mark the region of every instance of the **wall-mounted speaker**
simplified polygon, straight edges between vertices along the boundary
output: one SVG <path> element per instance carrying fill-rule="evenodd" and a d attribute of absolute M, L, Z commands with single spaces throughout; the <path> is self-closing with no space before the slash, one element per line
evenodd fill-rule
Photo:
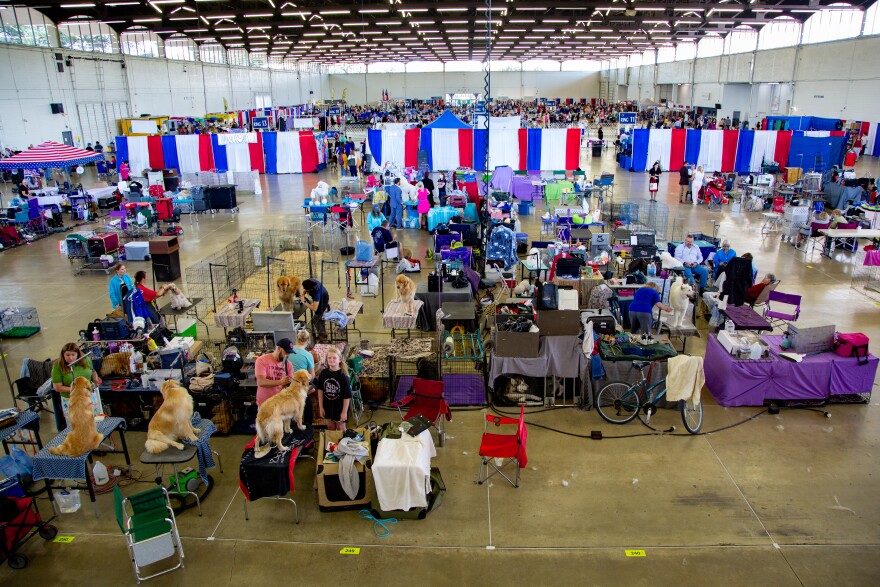
<path fill-rule="evenodd" d="M 55 53 L 55 60 L 58 61 L 62 61 L 63 59 L 63 57 L 62 53 Z"/>
<path fill-rule="evenodd" d="M 50 103 L 51 112 L 54 114 L 60 114 L 64 113 L 64 110 L 63 103 Z"/>
<path fill-rule="evenodd" d="M 56 63 L 56 66 L 58 73 L 63 73 L 64 71 L 64 64 L 60 62 Z"/>

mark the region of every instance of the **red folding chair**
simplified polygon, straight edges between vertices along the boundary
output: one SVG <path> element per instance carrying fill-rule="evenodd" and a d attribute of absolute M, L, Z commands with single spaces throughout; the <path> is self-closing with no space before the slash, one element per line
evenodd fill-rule
<path fill-rule="evenodd" d="M 446 436 L 443 421 L 444 416 L 447 421 L 451 421 L 452 417 L 451 410 L 444 397 L 444 383 L 440 381 L 429 380 L 418 378 L 413 378 L 413 393 L 390 405 L 397 408 L 403 420 L 407 420 L 421 414 L 437 428 L 440 447 L 444 446 Z M 405 406 L 409 407 L 405 416 L 400 409 Z"/>
<path fill-rule="evenodd" d="M 479 451 L 481 458 L 480 474 L 477 483 L 482 484 L 495 474 L 499 474 L 515 487 L 519 485 L 520 469 L 527 467 L 526 443 L 528 434 L 524 419 L 524 406 L 521 406 L 521 412 L 518 419 L 486 414 L 485 430 L 483 434 Z M 498 427 L 505 425 L 518 425 L 515 434 L 495 434 L 488 431 L 489 422 Z M 516 469 L 515 479 L 511 480 L 502 470 L 512 463 Z M 501 465 L 496 463 L 494 459 L 502 459 Z M 490 473 L 490 467 L 494 471 Z"/>

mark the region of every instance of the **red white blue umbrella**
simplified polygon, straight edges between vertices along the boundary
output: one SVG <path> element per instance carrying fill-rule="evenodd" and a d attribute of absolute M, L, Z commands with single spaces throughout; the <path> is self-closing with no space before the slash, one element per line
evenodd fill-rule
<path fill-rule="evenodd" d="M 24 169 L 61 168 L 82 165 L 104 159 L 103 154 L 96 153 L 51 141 L 48 141 L 0 161 L 0 169 Z"/>

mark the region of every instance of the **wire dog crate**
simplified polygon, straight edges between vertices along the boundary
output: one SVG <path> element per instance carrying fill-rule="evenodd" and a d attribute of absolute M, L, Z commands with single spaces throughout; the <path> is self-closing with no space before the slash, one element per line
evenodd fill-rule
<path fill-rule="evenodd" d="M 865 265 L 866 258 L 871 251 L 859 250 L 853 257 L 851 288 L 876 301 L 880 302 L 880 266 Z"/>
<path fill-rule="evenodd" d="M 615 221 L 621 222 L 624 227 L 632 231 L 647 232 L 653 232 L 658 240 L 667 240 L 669 236 L 669 206 L 660 202 L 638 201 L 614 202 L 611 207 L 611 218 Z"/>
<path fill-rule="evenodd" d="M 239 298 L 259 299 L 262 307 L 272 309 L 278 302 L 275 289 L 275 280 L 282 275 L 295 275 L 304 278 L 315 275 L 322 268 L 322 261 L 332 258 L 332 254 L 319 249 L 319 245 L 314 243 L 304 220 L 296 219 L 289 223 L 289 228 L 282 230 L 248 230 L 220 251 L 186 268 L 187 293 L 191 296 L 205 299 L 210 313 L 232 295 L 234 289 Z"/>
<path fill-rule="evenodd" d="M 27 338 L 39 332 L 41 328 L 38 314 L 36 308 L 30 307 L 21 307 L 19 308 L 10 308 L 0 309 L 0 337 L 11 338 Z"/>

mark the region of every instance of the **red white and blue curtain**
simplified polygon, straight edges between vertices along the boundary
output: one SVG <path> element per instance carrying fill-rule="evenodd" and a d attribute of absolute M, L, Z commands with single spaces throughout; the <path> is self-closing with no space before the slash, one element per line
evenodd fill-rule
<path fill-rule="evenodd" d="M 806 152 L 828 147 L 832 165 L 837 162 L 838 143 L 845 138 L 845 131 L 728 130 L 662 129 L 635 129 L 633 137 L 632 171 L 644 171 L 658 161 L 665 172 L 679 169 L 684 161 L 702 167 L 705 172 L 733 172 L 744 173 L 761 171 L 762 164 L 776 162 L 783 168 L 789 164 L 793 139 L 796 145 L 796 153 L 803 161 L 791 161 L 792 166 L 807 165 Z M 875 143 L 880 156 L 880 141 L 869 136 L 869 153 Z"/>
<path fill-rule="evenodd" d="M 401 167 L 417 167 L 420 149 L 426 153 L 429 170 L 446 171 L 462 167 L 483 170 L 505 165 L 517 170 L 573 170 L 579 168 L 581 129 L 492 129 L 488 131 L 480 129 L 460 129 L 424 128 L 420 129 L 393 129 L 369 130 L 367 140 L 368 150 L 378 168 L 389 162 Z M 486 147 L 488 137 L 488 168 L 486 164 Z"/>
<path fill-rule="evenodd" d="M 145 169 L 177 168 L 181 173 L 191 173 L 203 171 L 257 171 L 261 173 L 305 173 L 318 171 L 318 155 L 315 137 L 311 131 L 301 132 L 271 132 L 235 133 L 228 135 L 193 135 L 126 137 L 116 137 L 117 165 L 127 160 L 133 173 L 138 176 Z"/>

